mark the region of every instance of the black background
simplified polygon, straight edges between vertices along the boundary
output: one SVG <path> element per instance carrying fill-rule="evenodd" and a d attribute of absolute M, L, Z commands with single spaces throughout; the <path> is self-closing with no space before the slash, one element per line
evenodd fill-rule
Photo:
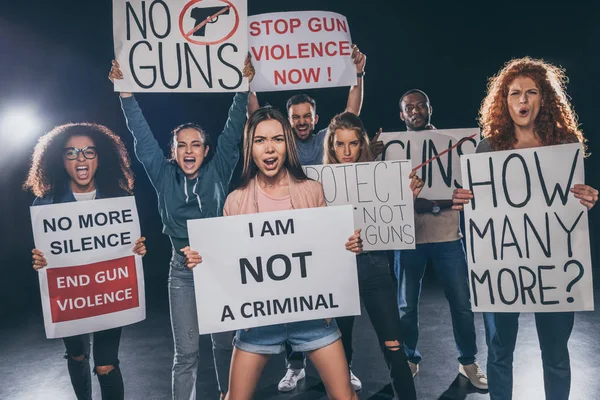
<path fill-rule="evenodd" d="M 386 131 L 405 129 L 398 116 L 398 97 L 404 91 L 417 87 L 429 94 L 434 109 L 432 121 L 438 129 L 475 127 L 478 108 L 485 94 L 487 80 L 509 59 L 526 55 L 546 60 L 565 67 L 570 78 L 568 89 L 593 155 L 586 162 L 586 182 L 598 189 L 600 182 L 598 175 L 600 140 L 596 138 L 600 123 L 597 119 L 600 23 L 598 9 L 589 2 L 584 4 L 569 3 L 554 7 L 547 2 L 536 4 L 494 2 L 490 4 L 466 7 L 453 2 L 347 1 L 310 0 L 299 2 L 268 0 L 252 0 L 249 5 L 249 14 L 301 10 L 324 10 L 337 12 L 347 16 L 353 40 L 367 56 L 364 103 L 361 116 L 371 135 L 381 126 Z M 0 15 L 0 121 L 8 108 L 26 104 L 32 106 L 43 123 L 35 137 L 26 137 L 18 130 L 0 132 L 0 213 L 1 217 L 0 288 L 0 315 L 40 309 L 37 275 L 31 267 L 30 251 L 33 246 L 29 209 L 34 196 L 21 190 L 34 144 L 38 137 L 56 125 L 67 122 L 89 121 L 107 125 L 122 137 L 133 156 L 131 135 L 126 129 L 117 97 L 107 77 L 113 55 L 111 1 L 48 1 L 10 2 L 3 0 Z M 170 94 L 141 94 L 137 96 L 156 137 L 167 148 L 170 129 L 183 122 L 196 121 L 214 136 L 222 130 L 232 94 Z M 170 247 L 167 237 L 161 234 L 155 194 L 139 162 L 132 156 L 136 180 L 136 195 L 143 233 L 147 236 L 148 255 L 144 258 L 148 304 L 165 299 Z M 324 128 L 331 117 L 345 107 L 348 88 L 334 88 L 308 91 L 317 101 L 317 111 L 321 118 L 317 128 Z M 282 109 L 292 92 L 259 94 L 260 100 Z M 596 267 L 600 264 L 595 250 L 598 240 L 594 230 L 599 221 L 600 210 L 591 210 L 592 249 Z"/>

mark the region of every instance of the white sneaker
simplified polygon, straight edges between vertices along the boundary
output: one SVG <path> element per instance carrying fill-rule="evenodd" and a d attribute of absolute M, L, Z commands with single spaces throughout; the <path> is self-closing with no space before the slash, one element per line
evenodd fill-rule
<path fill-rule="evenodd" d="M 488 382 L 487 377 L 480 367 L 476 362 L 472 364 L 466 365 L 459 364 L 459 373 L 464 376 L 470 381 L 472 385 L 479 389 L 486 390 L 488 389 Z"/>
<path fill-rule="evenodd" d="M 287 369 L 286 375 L 281 379 L 278 385 L 278 390 L 282 392 L 287 392 L 291 391 L 296 388 L 298 381 L 305 378 L 305 368 L 301 369 Z"/>
<path fill-rule="evenodd" d="M 411 363 L 413 362 L 408 361 L 408 362 L 412 375 L 413 379 L 416 376 L 419 371 L 419 364 Z"/>
<path fill-rule="evenodd" d="M 350 381 L 352 388 L 354 391 L 358 391 L 362 389 L 362 384 L 358 377 L 355 376 L 351 370 L 350 371 Z"/>

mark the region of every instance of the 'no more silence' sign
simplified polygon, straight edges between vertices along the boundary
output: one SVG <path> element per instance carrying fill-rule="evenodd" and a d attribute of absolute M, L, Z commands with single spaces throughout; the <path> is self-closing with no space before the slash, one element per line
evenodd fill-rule
<path fill-rule="evenodd" d="M 360 305 L 355 255 L 344 248 L 345 244 L 353 232 L 352 209 L 349 205 L 244 215 L 187 221 L 191 247 L 199 252 L 204 261 L 193 269 L 198 314 L 199 332 L 203 334 L 291 322 L 360 314 Z"/>
<path fill-rule="evenodd" d="M 43 252 L 49 265 L 38 272 L 46 334 L 48 338 L 64 337 L 103 330 L 138 322 L 145 318 L 145 302 L 143 272 L 141 257 L 134 255 L 132 249 L 140 234 L 139 224 L 134 196 L 30 207 L 35 247 Z"/>
<path fill-rule="evenodd" d="M 584 182 L 583 160 L 579 143 L 519 150 L 461 156 L 463 183 L 466 188 L 472 190 L 474 197 L 465 207 L 465 228 L 467 236 L 467 254 L 473 306 L 473 311 L 510 312 L 548 312 L 593 310 L 592 274 L 587 210 L 568 190 L 575 184 Z"/>

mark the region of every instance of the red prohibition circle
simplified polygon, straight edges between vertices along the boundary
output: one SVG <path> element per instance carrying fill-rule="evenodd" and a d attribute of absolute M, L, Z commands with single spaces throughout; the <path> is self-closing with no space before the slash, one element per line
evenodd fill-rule
<path fill-rule="evenodd" d="M 234 5 L 228 0 L 219 0 L 222 2 L 228 4 L 235 14 L 235 22 L 234 26 L 230 32 L 223 38 L 219 40 L 210 42 L 194 40 L 190 38 L 191 34 L 186 34 L 183 29 L 183 20 L 186 13 L 189 9 L 193 5 L 204 0 L 193 0 L 186 4 L 179 16 L 179 28 L 180 32 L 184 39 L 194 44 L 201 45 L 214 45 L 219 44 L 225 41 L 231 37 L 236 32 L 239 25 L 239 17 L 238 12 Z"/>

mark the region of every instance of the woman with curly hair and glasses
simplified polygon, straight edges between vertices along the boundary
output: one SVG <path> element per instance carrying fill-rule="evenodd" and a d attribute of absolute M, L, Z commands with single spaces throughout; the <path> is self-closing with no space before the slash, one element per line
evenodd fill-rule
<path fill-rule="evenodd" d="M 526 57 L 508 62 L 489 82 L 487 95 L 480 109 L 480 123 L 485 139 L 478 144 L 477 153 L 485 152 L 520 149 L 579 142 L 585 154 L 583 133 L 578 128 L 576 115 L 568 99 L 565 89 L 566 77 L 563 70 L 544 61 Z M 550 313 L 536 313 L 535 317 L 543 364 L 546 399 L 564 400 L 569 399 L 571 371 L 567 344 L 574 324 L 574 312 L 554 312 Z M 495 329 L 490 334 L 487 368 L 490 398 L 496 400 L 512 399 L 512 363 L 518 329 L 519 313 L 494 313 Z M 576 184 L 569 190 L 586 208 L 591 209 L 598 200 L 598 190 L 583 184 Z M 456 189 L 453 196 L 453 209 L 460 210 L 473 198 L 473 193 L 466 189 Z"/>
<path fill-rule="evenodd" d="M 123 143 L 118 136 L 105 126 L 89 123 L 78 123 L 58 126 L 40 138 L 34 150 L 32 162 L 24 188 L 31 191 L 37 196 L 33 204 L 35 206 L 126 196 L 133 193 L 134 178 L 130 166 L 129 156 Z M 121 327 L 93 332 L 94 341 L 93 350 L 94 370 L 98 377 L 103 399 L 124 399 L 123 380 L 119 366 L 118 351 L 121 333 Z M 66 359 L 72 385 L 78 400 L 92 400 L 92 390 L 89 360 L 89 334 L 63 338 L 66 349 Z M 48 265 L 42 251 L 33 249 L 33 267 L 37 270 Z M 133 251 L 142 257 L 146 252 L 143 237 L 136 241 Z"/>

